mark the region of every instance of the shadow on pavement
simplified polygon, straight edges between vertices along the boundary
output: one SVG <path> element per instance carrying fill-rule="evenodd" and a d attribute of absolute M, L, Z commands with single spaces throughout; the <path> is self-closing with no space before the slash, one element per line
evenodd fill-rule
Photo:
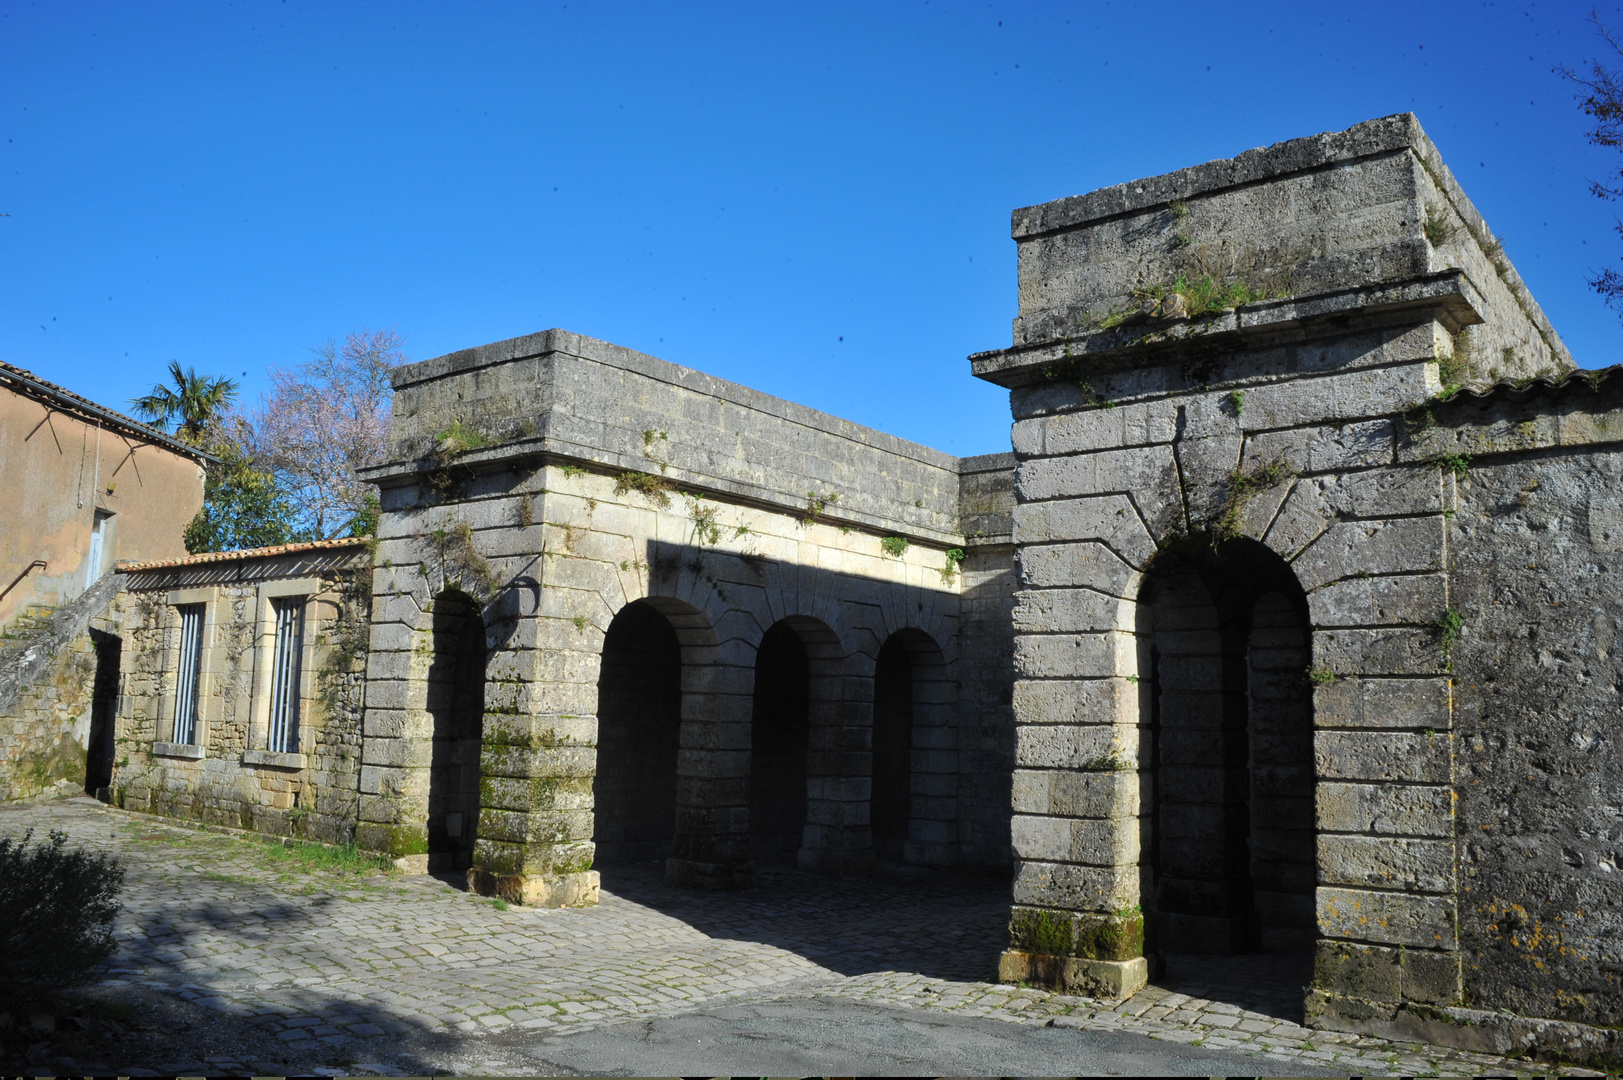
<path fill-rule="evenodd" d="M 934 978 L 968 981 L 994 981 L 999 954 L 1006 939 L 1010 895 L 1007 875 L 958 873 L 897 866 L 881 868 L 873 877 L 837 879 L 789 868 L 759 868 L 754 889 L 727 893 L 702 893 L 665 885 L 661 863 L 641 863 L 601 869 L 604 892 L 675 918 L 712 938 L 760 943 L 792 952 L 845 976 L 887 971 L 909 972 Z"/>
<path fill-rule="evenodd" d="M 1305 952 L 1279 952 L 1226 956 L 1168 953 L 1164 975 L 1154 980 L 1155 985 L 1174 992 L 1234 1005 L 1241 1009 L 1299 1025 L 1304 1024 L 1304 997 L 1313 972 L 1313 955 Z"/>

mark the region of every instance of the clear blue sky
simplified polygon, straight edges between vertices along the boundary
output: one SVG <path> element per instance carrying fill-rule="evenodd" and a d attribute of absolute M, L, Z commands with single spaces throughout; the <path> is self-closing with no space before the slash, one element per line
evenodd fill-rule
<path fill-rule="evenodd" d="M 307 348 L 361 327 L 398 327 L 415 359 L 554 326 L 611 340 L 962 455 L 1008 448 L 1006 396 L 968 377 L 966 353 L 1008 345 L 1016 296 L 1009 210 L 1401 111 L 1414 110 L 1582 365 L 1619 361 L 1623 327 L 1585 285 L 1586 274 L 1623 256 L 1612 207 L 1586 193 L 1619 156 L 1587 147 L 1571 90 L 1550 69 L 1599 54 L 1585 4 L 1466 3 L 1266 4 L 1099 3 L 625 4 L 370 4 L 272 0 L 183 5 L 0 1 L 0 214 L 0 357 L 117 407 L 158 380 L 171 357 L 262 391 L 266 366 L 301 362 Z M 1615 2 L 1600 13 L 1623 30 Z"/>

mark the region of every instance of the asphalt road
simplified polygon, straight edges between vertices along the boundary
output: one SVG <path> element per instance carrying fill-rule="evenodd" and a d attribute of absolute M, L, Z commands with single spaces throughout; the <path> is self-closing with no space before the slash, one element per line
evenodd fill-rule
<path fill-rule="evenodd" d="M 1126 1032 L 1031 1026 L 984 1018 L 959 1017 L 830 998 L 791 998 L 704 1010 L 646 1021 L 623 1023 L 568 1036 L 539 1040 L 503 1037 L 509 1053 L 556 1074 L 719 1076 L 905 1075 L 960 1076 L 1201 1075 L 1346 1075 L 1337 1071 L 1306 1068 L 1302 1060 L 1209 1049 Z"/>

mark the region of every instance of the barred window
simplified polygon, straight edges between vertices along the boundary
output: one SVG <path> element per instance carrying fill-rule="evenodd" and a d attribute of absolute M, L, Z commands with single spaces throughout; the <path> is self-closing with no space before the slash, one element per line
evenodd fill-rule
<path fill-rule="evenodd" d="M 180 651 L 172 742 L 180 744 L 194 744 L 197 740 L 205 606 L 201 604 L 180 605 Z"/>
<path fill-rule="evenodd" d="M 305 600 L 302 596 L 271 600 L 275 619 L 275 634 L 268 742 L 267 749 L 274 752 L 298 753 L 299 696 L 303 619 Z"/>

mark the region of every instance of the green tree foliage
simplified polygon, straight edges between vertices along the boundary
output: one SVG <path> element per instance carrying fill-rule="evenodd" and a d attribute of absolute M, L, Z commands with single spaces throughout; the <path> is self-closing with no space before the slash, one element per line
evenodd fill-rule
<path fill-rule="evenodd" d="M 36 999 L 40 993 L 87 983 L 117 949 L 111 926 L 120 908 L 119 896 L 124 878 L 123 868 L 113 856 L 66 848 L 67 834 L 52 830 L 48 842 L 31 844 L 32 831 L 20 837 L 0 838 L 0 954 L 5 958 L 0 967 L 0 997 L 21 1001 Z"/>
<path fill-rule="evenodd" d="M 1580 110 L 1593 122 L 1587 138 L 1592 145 L 1623 151 L 1623 73 L 1598 59 L 1590 59 L 1582 72 L 1563 66 L 1557 67 L 1556 72 L 1581 88 L 1578 98 Z M 1607 304 L 1623 313 L 1623 273 L 1608 267 L 1592 275 L 1589 280 L 1592 288 L 1604 298 Z M 1606 182 L 1590 181 L 1590 191 L 1596 197 L 1611 201 L 1623 198 L 1623 166 L 1619 166 Z M 1592 12 L 1591 17 L 1598 33 L 1614 57 L 1623 57 L 1623 48 Z M 1623 236 L 1623 218 L 1614 225 L 1619 234 Z"/>
<path fill-rule="evenodd" d="M 239 390 L 235 380 L 197 375 L 194 368 L 183 369 L 177 360 L 169 363 L 170 385 L 156 384 L 151 392 L 132 400 L 131 405 L 140 418 L 167 432 L 174 423 L 173 435 L 193 445 L 202 445 L 226 410 L 236 400 Z"/>
<path fill-rule="evenodd" d="M 294 528 L 295 509 L 289 496 L 270 473 L 256 469 L 247 453 L 233 440 L 221 436 L 207 448 L 222 460 L 210 467 L 205 484 L 205 504 L 185 530 L 184 541 L 189 553 L 238 550 L 283 544 L 309 538 Z"/>

